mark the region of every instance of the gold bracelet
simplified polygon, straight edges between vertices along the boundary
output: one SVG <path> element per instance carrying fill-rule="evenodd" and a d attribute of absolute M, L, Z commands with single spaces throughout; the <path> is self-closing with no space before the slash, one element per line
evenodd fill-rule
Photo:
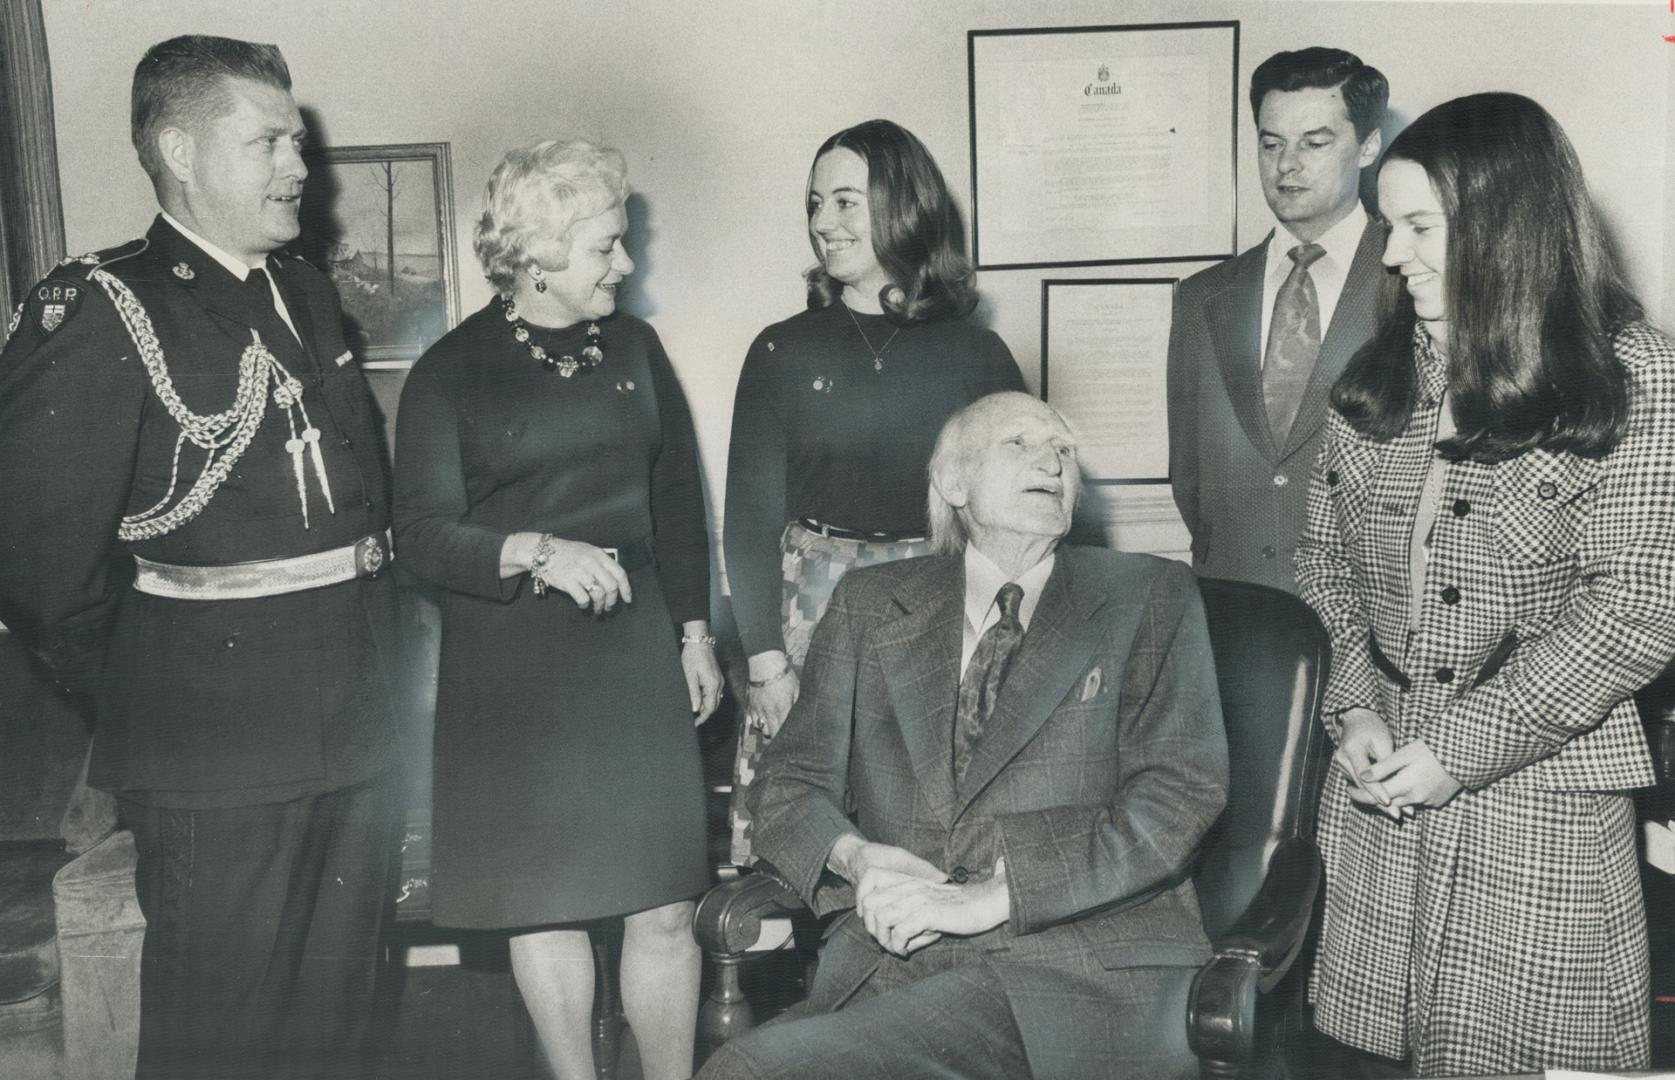
<path fill-rule="evenodd" d="M 717 643 L 717 638 L 713 635 L 690 635 L 684 634 L 679 638 L 681 645 L 694 644 L 702 645 L 714 648 Z"/>
<path fill-rule="evenodd" d="M 554 551 L 555 537 L 549 533 L 542 533 L 531 559 L 530 572 L 533 592 L 536 598 L 544 599 L 548 589 L 548 583 L 541 577 L 541 572 L 549 562 Z"/>

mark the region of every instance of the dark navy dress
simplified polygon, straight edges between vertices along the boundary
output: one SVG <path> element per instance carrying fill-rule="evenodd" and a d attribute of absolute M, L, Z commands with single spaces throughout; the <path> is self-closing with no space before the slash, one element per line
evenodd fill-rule
<path fill-rule="evenodd" d="M 601 321 L 606 360 L 567 379 L 545 370 L 514 337 L 497 301 L 488 304 L 431 348 L 411 371 L 400 402 L 396 460 L 396 558 L 443 589 L 441 652 L 435 726 L 432 891 L 436 923 L 473 928 L 508 928 L 578 921 L 638 911 L 692 896 L 708 885 L 698 748 L 678 652 L 679 623 L 708 617 L 708 553 L 702 492 L 690 414 L 662 346 L 648 324 L 623 314 Z M 528 529 L 611 548 L 651 539 L 657 562 L 629 573 L 634 601 L 596 618 L 557 590 L 537 600 L 526 575 L 500 580 L 500 551 L 506 535 Z M 580 354 L 586 323 L 558 331 L 532 331 L 548 352 Z"/>

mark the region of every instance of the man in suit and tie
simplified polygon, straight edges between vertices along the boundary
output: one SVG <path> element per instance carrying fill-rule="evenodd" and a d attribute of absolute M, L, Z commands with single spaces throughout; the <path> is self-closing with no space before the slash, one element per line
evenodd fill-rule
<path fill-rule="evenodd" d="M 1383 233 L 1360 204 L 1360 172 L 1378 159 L 1388 88 L 1384 75 L 1343 50 L 1315 47 L 1275 54 L 1255 69 L 1249 99 L 1256 122 L 1258 173 L 1277 226 L 1261 244 L 1185 280 L 1176 291 L 1168 356 L 1168 416 L 1173 497 L 1191 535 L 1192 564 L 1202 575 L 1248 581 L 1296 591 L 1292 554 L 1304 521 L 1309 472 L 1319 449 L 1331 386 L 1375 327 Z"/>
<path fill-rule="evenodd" d="M 136 890 L 147 924 L 141 968 L 139 1078 L 362 1077 L 379 937 L 395 855 L 393 678 L 398 654 L 395 591 L 388 574 L 388 497 L 379 434 L 365 384 L 345 345 L 338 295 L 325 275 L 277 250 L 297 236 L 304 130 L 277 47 L 192 35 L 157 44 L 140 61 L 133 80 L 132 137 L 162 210 L 143 239 L 66 262 L 33 289 L 15 317 L 0 365 L 0 613 L 36 655 L 48 674 L 96 715 L 90 782 L 116 795 L 138 852 Z"/>
<path fill-rule="evenodd" d="M 1187 567 L 1152 557 L 1061 545 L 1079 489 L 1075 439 L 1057 412 L 1028 394 L 1004 393 L 982 398 L 947 422 L 931 461 L 931 556 L 854 571 L 841 582 L 811 644 L 803 694 L 770 748 L 751 796 L 761 854 L 820 915 L 846 909 L 829 932 L 804 1015 L 726 1044 L 707 1066 L 704 1077 L 1137 1077 L 1193 1075 L 1185 1041 L 1185 999 L 1192 972 L 1209 954 L 1188 869 L 1198 842 L 1224 806 L 1227 748 L 1201 601 Z"/>

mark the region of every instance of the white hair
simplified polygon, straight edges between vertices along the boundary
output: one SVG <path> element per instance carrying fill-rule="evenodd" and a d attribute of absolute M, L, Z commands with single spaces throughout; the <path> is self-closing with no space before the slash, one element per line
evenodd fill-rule
<path fill-rule="evenodd" d="M 928 466 L 930 480 L 927 499 L 930 550 L 934 554 L 960 554 L 970 540 L 962 509 L 948 502 L 943 489 L 951 485 L 961 485 L 968 479 L 972 460 L 978 448 L 979 438 L 999 416 L 1021 406 L 1049 413 L 1069 430 L 1070 426 L 1061 413 L 1040 399 L 1019 391 L 1006 391 L 988 395 L 968 405 L 951 416 L 939 432 Z M 1080 498 L 1080 472 L 1073 468 L 1067 479 L 1075 485 L 1075 500 Z"/>
<path fill-rule="evenodd" d="M 568 263 L 569 238 L 574 225 L 623 204 L 627 198 L 626 166 L 621 152 L 581 140 L 546 140 L 507 152 L 490 177 L 485 191 L 484 208 L 475 230 L 474 248 L 488 280 L 501 292 L 509 291 L 518 273 L 536 262 L 549 270 L 563 269 Z"/>

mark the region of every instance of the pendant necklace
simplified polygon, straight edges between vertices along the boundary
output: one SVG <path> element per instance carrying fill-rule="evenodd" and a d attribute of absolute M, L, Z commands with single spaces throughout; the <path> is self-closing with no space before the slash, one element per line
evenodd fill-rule
<path fill-rule="evenodd" d="M 872 364 L 874 372 L 881 372 L 884 367 L 884 355 L 901 329 L 900 326 L 896 326 L 884 343 L 882 347 L 875 349 L 861 326 L 853 311 L 845 304 L 843 306 L 857 332 L 861 337 L 872 357 Z"/>

